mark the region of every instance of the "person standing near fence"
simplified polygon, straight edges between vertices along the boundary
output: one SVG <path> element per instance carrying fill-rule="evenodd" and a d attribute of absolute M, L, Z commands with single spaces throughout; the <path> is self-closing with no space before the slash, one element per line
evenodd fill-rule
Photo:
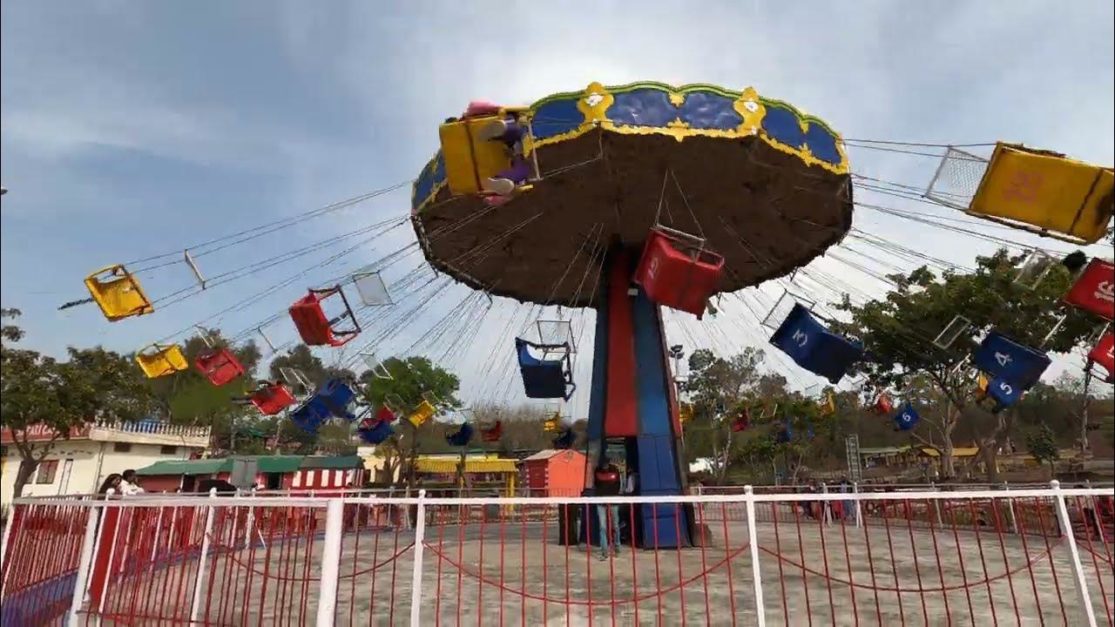
<path fill-rule="evenodd" d="M 119 488 L 122 493 L 127 496 L 132 496 L 145 492 L 139 484 L 134 468 L 123 471 Z"/>
<path fill-rule="evenodd" d="M 598 533 L 600 548 L 600 559 L 604 560 L 618 554 L 619 535 L 618 516 L 618 507 L 613 504 L 601 504 L 596 506 L 596 510 L 598 522 Z M 594 473 L 595 496 L 618 496 L 620 492 L 620 473 L 617 467 L 606 457 L 602 457 L 599 465 Z"/>

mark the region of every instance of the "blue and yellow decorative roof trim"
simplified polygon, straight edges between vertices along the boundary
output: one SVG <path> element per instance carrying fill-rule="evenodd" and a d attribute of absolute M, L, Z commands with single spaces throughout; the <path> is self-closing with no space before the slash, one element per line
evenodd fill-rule
<path fill-rule="evenodd" d="M 680 142 L 688 137 L 738 138 L 756 136 L 775 149 L 797 157 L 807 164 L 840 175 L 850 172 L 842 138 L 823 121 L 781 101 L 762 97 L 751 86 L 738 93 L 709 84 L 693 84 L 676 87 L 656 82 L 641 82 L 618 86 L 604 86 L 594 81 L 583 91 L 552 94 L 530 105 L 533 136 L 524 148 L 529 152 L 552 144 L 575 139 L 596 128 L 620 134 L 672 136 Z M 445 183 L 444 163 L 440 151 L 423 169 L 413 187 L 412 207 L 417 212 L 435 197 Z"/>

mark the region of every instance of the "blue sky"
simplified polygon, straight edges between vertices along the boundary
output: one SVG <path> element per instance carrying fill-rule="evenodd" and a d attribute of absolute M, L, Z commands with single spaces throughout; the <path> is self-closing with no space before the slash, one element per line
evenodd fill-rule
<path fill-rule="evenodd" d="M 83 295 L 81 277 L 101 265 L 185 248 L 194 243 L 413 178 L 436 147 L 436 124 L 474 98 L 518 103 L 589 84 L 650 79 L 676 83 L 709 82 L 739 89 L 748 85 L 826 119 L 846 137 L 964 143 L 1003 139 L 1056 149 L 1082 159 L 1110 165 L 1114 159 L 1113 10 L 1110 2 L 745 2 L 598 2 L 470 2 L 20 2 L 3 0 L 0 18 L 0 160 L 3 185 L 0 272 L 3 305 L 23 309 L 28 345 L 55 354 L 71 343 L 130 350 L 187 326 L 258 288 L 299 270 L 297 262 L 198 296 L 144 318 L 109 325 L 91 306 L 57 313 L 57 304 Z M 407 212 L 408 191 L 401 191 L 205 259 L 203 270 L 213 274 Z M 962 264 L 989 248 L 940 233 L 922 233 L 909 223 L 860 210 L 855 226 Z M 924 158 L 852 149 L 853 168 L 860 173 L 915 185 L 927 182 L 935 164 Z M 300 284 L 220 323 L 235 332 L 283 308 L 305 285 Z M 307 282 L 378 258 L 408 241 L 405 227 Z M 189 273 L 181 264 L 144 277 L 148 291 L 158 296 L 189 284 Z M 862 276 L 865 291 L 882 289 Z"/>

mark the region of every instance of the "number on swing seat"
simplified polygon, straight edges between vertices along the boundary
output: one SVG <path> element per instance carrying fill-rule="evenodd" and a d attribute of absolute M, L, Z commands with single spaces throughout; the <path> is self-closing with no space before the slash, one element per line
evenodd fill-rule
<path fill-rule="evenodd" d="M 84 282 L 94 301 L 109 321 L 116 321 L 129 317 L 148 314 L 154 312 L 154 307 L 144 292 L 137 279 L 121 263 L 100 269 L 87 276 Z"/>

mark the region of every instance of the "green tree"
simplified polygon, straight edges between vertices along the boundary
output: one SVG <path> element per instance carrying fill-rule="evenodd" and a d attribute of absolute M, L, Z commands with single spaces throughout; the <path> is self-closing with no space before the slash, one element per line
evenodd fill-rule
<path fill-rule="evenodd" d="M 1050 468 L 1051 474 L 1054 470 L 1054 464 L 1059 458 L 1059 453 L 1053 432 L 1044 422 L 1038 428 L 1030 432 L 1026 438 L 1026 447 L 1030 454 L 1040 463 L 1048 463 Z"/>
<path fill-rule="evenodd" d="M 129 358 L 101 348 L 85 349 L 67 348 L 68 361 L 60 361 L 31 350 L 12 347 L 24 335 L 17 325 L 4 325 L 0 350 L 0 424 L 10 431 L 13 443 L 21 458 L 14 485 L 14 494 L 19 495 L 39 464 L 61 439 L 68 439 L 72 431 L 99 420 L 131 420 L 144 416 L 151 407 L 150 391 L 136 364 Z M 38 428 L 51 435 L 45 441 L 31 435 Z M 4 317 L 17 317 L 19 310 L 3 310 Z"/>
<path fill-rule="evenodd" d="M 764 357 L 763 351 L 749 347 L 743 353 L 724 359 L 707 349 L 696 350 L 689 357 L 689 378 L 681 387 L 687 401 L 693 407 L 693 417 L 686 427 L 685 436 L 686 452 L 690 459 L 707 458 L 711 460 L 713 478 L 716 483 L 723 483 L 732 457 L 733 432 L 730 425 L 744 408 L 754 403 L 758 396 L 760 383 L 764 381 L 757 370 Z"/>
<path fill-rule="evenodd" d="M 383 360 L 375 370 L 364 371 L 360 378 L 364 399 L 374 407 L 386 404 L 396 411 L 405 414 L 412 410 L 426 397 L 436 398 L 443 408 L 458 408 L 461 404 L 456 396 L 459 386 L 459 380 L 457 376 L 435 364 L 425 357 L 413 356 L 405 359 L 394 357 Z M 393 436 L 377 447 L 377 453 L 385 459 L 385 475 L 393 478 L 396 470 L 406 461 L 405 473 L 408 486 L 414 487 L 414 460 L 421 447 L 421 434 L 401 415 Z M 422 425 L 424 430 L 432 429 L 432 425 Z"/>
<path fill-rule="evenodd" d="M 910 434 L 916 440 L 939 451 L 945 477 L 955 476 L 953 449 L 954 434 L 966 409 L 973 403 L 975 386 L 970 368 L 961 363 L 976 348 L 975 338 L 994 328 L 1022 344 L 1064 354 L 1082 342 L 1093 330 L 1095 323 L 1086 314 L 1063 306 L 1060 299 L 1072 281 L 1069 273 L 1061 264 L 1051 263 L 1040 281 L 1019 280 L 1023 260 L 1002 250 L 989 257 L 978 257 L 976 271 L 965 275 L 948 270 L 939 276 L 924 266 L 906 275 L 893 275 L 888 278 L 897 286 L 883 298 L 855 306 L 847 296 L 836 308 L 848 314 L 850 321 L 833 325 L 836 330 L 863 340 L 870 356 L 856 366 L 875 385 L 901 393 L 914 376 L 924 376 L 946 400 L 946 410 L 940 415 L 923 416 L 922 424 Z M 1009 412 L 1001 412 L 978 434 L 977 443 L 992 456 L 1009 432 Z M 944 350 L 932 343 L 939 333 L 948 327 L 959 314 L 971 321 L 971 328 Z"/>
<path fill-rule="evenodd" d="M 246 453 L 258 450 L 259 444 L 249 435 L 260 427 L 256 412 L 249 406 L 236 401 L 247 395 L 254 386 L 254 378 L 261 356 L 260 352 L 254 342 L 249 342 L 231 349 L 232 353 L 245 369 L 244 375 L 222 386 L 215 386 L 194 368 L 165 377 L 150 380 L 150 385 L 167 419 L 172 423 L 210 426 L 212 432 L 211 444 L 214 450 Z M 191 366 L 202 353 L 231 347 L 230 343 L 216 329 L 202 329 L 183 343 L 183 352 Z"/>

